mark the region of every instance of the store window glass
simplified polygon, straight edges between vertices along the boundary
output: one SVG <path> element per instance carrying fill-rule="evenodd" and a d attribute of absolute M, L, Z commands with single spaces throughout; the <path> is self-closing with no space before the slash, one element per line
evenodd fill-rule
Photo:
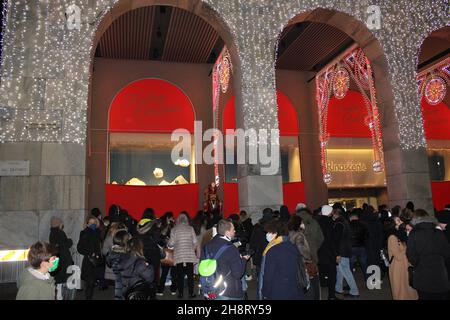
<path fill-rule="evenodd" d="M 150 185 L 154 186 L 187 184 L 196 182 L 195 173 L 195 156 L 194 152 L 195 148 L 191 145 L 190 154 L 186 155 L 174 163 L 171 158 L 172 149 L 179 141 L 171 141 L 171 134 L 131 133 L 111 133 L 109 143 L 109 183 L 113 184 L 130 185 Z"/>
<path fill-rule="evenodd" d="M 429 167 L 430 177 L 432 181 L 450 181 L 450 149 L 428 149 L 428 163 Z"/>

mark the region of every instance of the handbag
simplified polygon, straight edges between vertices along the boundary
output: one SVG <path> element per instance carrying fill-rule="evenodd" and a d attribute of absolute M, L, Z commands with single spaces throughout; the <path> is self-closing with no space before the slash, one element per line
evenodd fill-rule
<path fill-rule="evenodd" d="M 104 259 L 103 255 L 99 254 L 92 254 L 87 256 L 92 265 L 96 268 L 101 266 L 105 263 L 105 259 Z"/>
<path fill-rule="evenodd" d="M 313 278 L 317 276 L 319 272 L 317 265 L 313 262 L 306 262 L 305 260 L 305 266 L 307 271 L 310 278 Z"/>
<path fill-rule="evenodd" d="M 174 250 L 172 249 L 164 248 L 165 257 L 160 260 L 160 262 L 162 265 L 175 266 L 175 264 L 173 256 Z"/>

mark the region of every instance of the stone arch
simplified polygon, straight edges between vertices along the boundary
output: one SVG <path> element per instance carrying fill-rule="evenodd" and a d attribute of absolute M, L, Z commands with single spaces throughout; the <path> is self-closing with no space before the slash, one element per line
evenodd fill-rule
<path fill-rule="evenodd" d="M 233 88 L 236 94 L 240 95 L 240 64 L 236 42 L 228 26 L 224 21 L 218 12 L 201 0 L 187 0 L 183 1 L 173 0 L 115 0 L 109 9 L 103 13 L 98 22 L 97 22 L 91 35 L 91 45 L 89 53 L 89 87 L 88 116 L 92 107 L 92 77 L 94 65 L 94 59 L 95 51 L 100 40 L 104 34 L 113 23 L 117 19 L 124 14 L 135 9 L 152 6 L 168 6 L 185 10 L 205 20 L 209 25 L 215 29 L 226 45 L 230 53 L 233 65 L 234 75 Z M 90 118 L 87 123 L 87 153 L 91 149 L 90 145 L 91 141 L 90 124 Z M 85 193 L 86 202 L 88 207 L 92 206 L 89 198 L 91 194 L 88 186 Z M 86 175 L 89 180 L 90 165 L 86 164 Z M 101 199 L 100 193 L 97 198 Z"/>
<path fill-rule="evenodd" d="M 333 9 L 323 8 L 316 8 L 298 13 L 289 17 L 278 34 L 275 48 L 277 51 L 280 36 L 282 31 L 287 27 L 293 24 L 306 21 L 327 24 L 347 34 L 364 52 L 371 63 L 374 75 L 374 82 L 377 102 L 381 117 L 381 126 L 383 137 L 383 145 L 386 170 L 388 193 L 393 195 L 395 188 L 395 183 L 391 182 L 389 175 L 396 175 L 398 170 L 391 165 L 401 166 L 396 153 L 388 153 L 392 149 L 396 149 L 400 144 L 399 131 L 395 108 L 393 91 L 387 58 L 379 40 L 375 35 L 359 18 L 347 13 Z M 317 183 L 313 188 L 320 198 L 312 202 L 315 204 L 325 203 L 327 195 L 326 186 L 321 179 L 316 179 Z M 394 196 L 392 200 L 400 200 Z M 315 168 L 315 174 L 317 177 L 317 168 Z"/>

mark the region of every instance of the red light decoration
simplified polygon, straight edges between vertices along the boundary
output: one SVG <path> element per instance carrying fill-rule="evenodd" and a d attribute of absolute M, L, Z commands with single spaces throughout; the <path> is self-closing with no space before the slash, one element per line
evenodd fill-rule
<path fill-rule="evenodd" d="M 339 99 L 344 98 L 348 90 L 351 76 L 363 96 L 367 111 L 366 123 L 369 127 L 371 134 L 374 153 L 373 171 L 378 173 L 384 171 L 384 159 L 380 119 L 376 99 L 376 93 L 374 85 L 373 74 L 370 63 L 362 49 L 357 48 L 344 57 L 335 64 L 324 70 L 319 73 L 316 78 L 316 96 L 319 118 L 319 135 L 321 151 L 321 160 L 323 179 L 326 184 L 332 183 L 332 174 L 328 171 L 327 160 L 327 151 L 329 136 L 327 125 L 328 119 L 328 107 L 332 93 Z"/>
<path fill-rule="evenodd" d="M 342 67 L 338 67 L 338 68 L 335 72 L 333 78 L 333 90 L 334 96 L 338 99 L 343 99 L 346 95 L 349 89 L 350 82 L 349 75 L 348 71 Z"/>
<path fill-rule="evenodd" d="M 443 101 L 446 95 L 446 84 L 444 80 L 440 77 L 438 76 L 434 76 L 428 81 L 425 87 L 425 97 L 427 101 L 430 105 L 437 105 Z"/>

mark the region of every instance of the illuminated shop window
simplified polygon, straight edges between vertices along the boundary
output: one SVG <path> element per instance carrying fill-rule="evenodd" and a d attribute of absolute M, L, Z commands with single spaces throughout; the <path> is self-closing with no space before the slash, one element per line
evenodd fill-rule
<path fill-rule="evenodd" d="M 130 185 L 161 185 L 178 185 L 192 183 L 196 183 L 195 174 L 195 158 L 193 144 L 191 148 L 192 153 L 174 163 L 171 158 L 172 149 L 178 142 L 171 142 L 171 134 L 123 133 L 111 133 L 110 136 L 109 148 L 110 152 L 109 157 L 109 183 L 113 184 Z"/>

